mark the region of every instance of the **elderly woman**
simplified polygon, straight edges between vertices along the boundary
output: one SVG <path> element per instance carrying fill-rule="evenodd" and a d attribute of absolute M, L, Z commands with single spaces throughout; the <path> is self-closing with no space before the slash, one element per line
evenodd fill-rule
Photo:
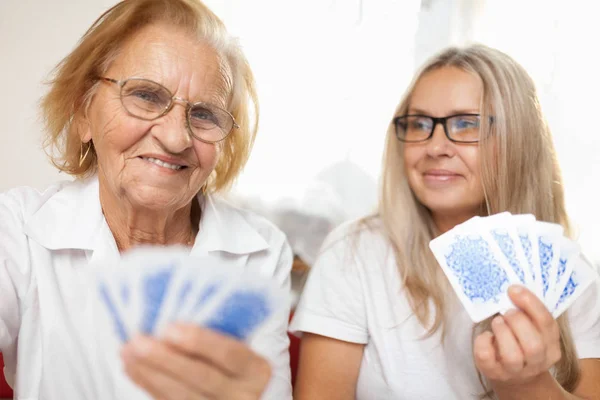
<path fill-rule="evenodd" d="M 41 193 L 29 188 L 14 189 L 0 195 L 0 349 L 6 360 L 6 374 L 19 399 L 90 399 L 90 385 L 102 385 L 91 338 L 89 293 L 82 279 L 91 260 L 118 258 L 120 253 L 142 244 L 189 246 L 191 254 L 209 254 L 224 268 L 240 268 L 273 278 L 288 291 L 292 254 L 283 234 L 265 220 L 236 209 L 210 196 L 229 187 L 246 162 L 256 133 L 257 105 L 252 73 L 240 49 L 228 35 L 221 21 L 201 3 L 195 0 L 128 0 L 115 5 L 95 22 L 76 47 L 57 67 L 50 91 L 41 103 L 47 127 L 47 140 L 55 166 L 77 178 L 73 182 L 58 184 Z M 247 345 L 197 326 L 173 325 L 163 339 L 135 338 L 122 349 L 122 360 L 128 376 L 156 399 L 214 399 L 291 398 L 285 315 Z"/>

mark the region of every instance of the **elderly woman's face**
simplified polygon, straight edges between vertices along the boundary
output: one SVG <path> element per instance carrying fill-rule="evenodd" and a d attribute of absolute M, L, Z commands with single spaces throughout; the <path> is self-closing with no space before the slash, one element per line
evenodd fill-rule
<path fill-rule="evenodd" d="M 150 209 L 181 208 L 188 204 L 201 188 L 216 165 L 219 154 L 219 145 L 206 143 L 193 138 L 188 133 L 185 106 L 177 101 L 166 115 L 151 121 L 143 120 L 130 115 L 124 108 L 120 99 L 120 89 L 118 85 L 102 81 L 87 113 L 84 141 L 92 139 L 98 156 L 98 169 L 101 190 L 109 191 L 118 198 L 128 201 L 134 206 Z M 228 90 L 224 76 L 227 72 L 220 56 L 211 47 L 176 29 L 163 26 L 149 26 L 128 41 L 104 76 L 116 80 L 124 80 L 132 77 L 148 79 L 161 84 L 174 95 L 192 103 L 204 102 L 226 109 Z"/>

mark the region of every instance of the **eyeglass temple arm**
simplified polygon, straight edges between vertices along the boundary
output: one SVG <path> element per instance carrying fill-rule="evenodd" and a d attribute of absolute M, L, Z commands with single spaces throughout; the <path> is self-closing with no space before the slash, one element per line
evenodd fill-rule
<path fill-rule="evenodd" d="M 114 83 L 118 85 L 121 85 L 121 82 L 117 80 L 105 77 L 98 77 L 97 79 L 106 81 L 112 83 Z"/>

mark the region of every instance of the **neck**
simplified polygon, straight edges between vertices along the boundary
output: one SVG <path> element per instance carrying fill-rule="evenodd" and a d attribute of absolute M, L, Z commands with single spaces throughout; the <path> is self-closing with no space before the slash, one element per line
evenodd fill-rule
<path fill-rule="evenodd" d="M 450 214 L 432 213 L 432 219 L 440 234 L 442 234 L 452 229 L 456 226 L 468 220 L 477 215 L 473 213 L 461 213 L 459 212 Z"/>
<path fill-rule="evenodd" d="M 195 197 L 190 203 L 180 209 L 155 209 L 133 206 L 127 199 L 117 198 L 101 187 L 100 192 L 100 202 L 107 223 L 115 239 L 118 249 L 122 252 L 140 245 L 178 245 L 191 246 L 197 233 L 200 216 L 200 207 Z"/>

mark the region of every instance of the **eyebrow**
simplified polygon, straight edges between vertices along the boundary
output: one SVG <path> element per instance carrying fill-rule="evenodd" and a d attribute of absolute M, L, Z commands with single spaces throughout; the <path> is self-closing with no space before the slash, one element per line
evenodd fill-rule
<path fill-rule="evenodd" d="M 449 110 L 451 111 L 445 115 L 447 116 L 465 114 L 480 114 L 480 113 L 479 109 L 475 109 L 465 108 L 463 109 L 455 109 Z M 423 110 L 418 108 L 412 108 L 412 107 L 408 109 L 408 114 L 416 114 L 429 116 L 433 116 L 432 113 Z"/>

